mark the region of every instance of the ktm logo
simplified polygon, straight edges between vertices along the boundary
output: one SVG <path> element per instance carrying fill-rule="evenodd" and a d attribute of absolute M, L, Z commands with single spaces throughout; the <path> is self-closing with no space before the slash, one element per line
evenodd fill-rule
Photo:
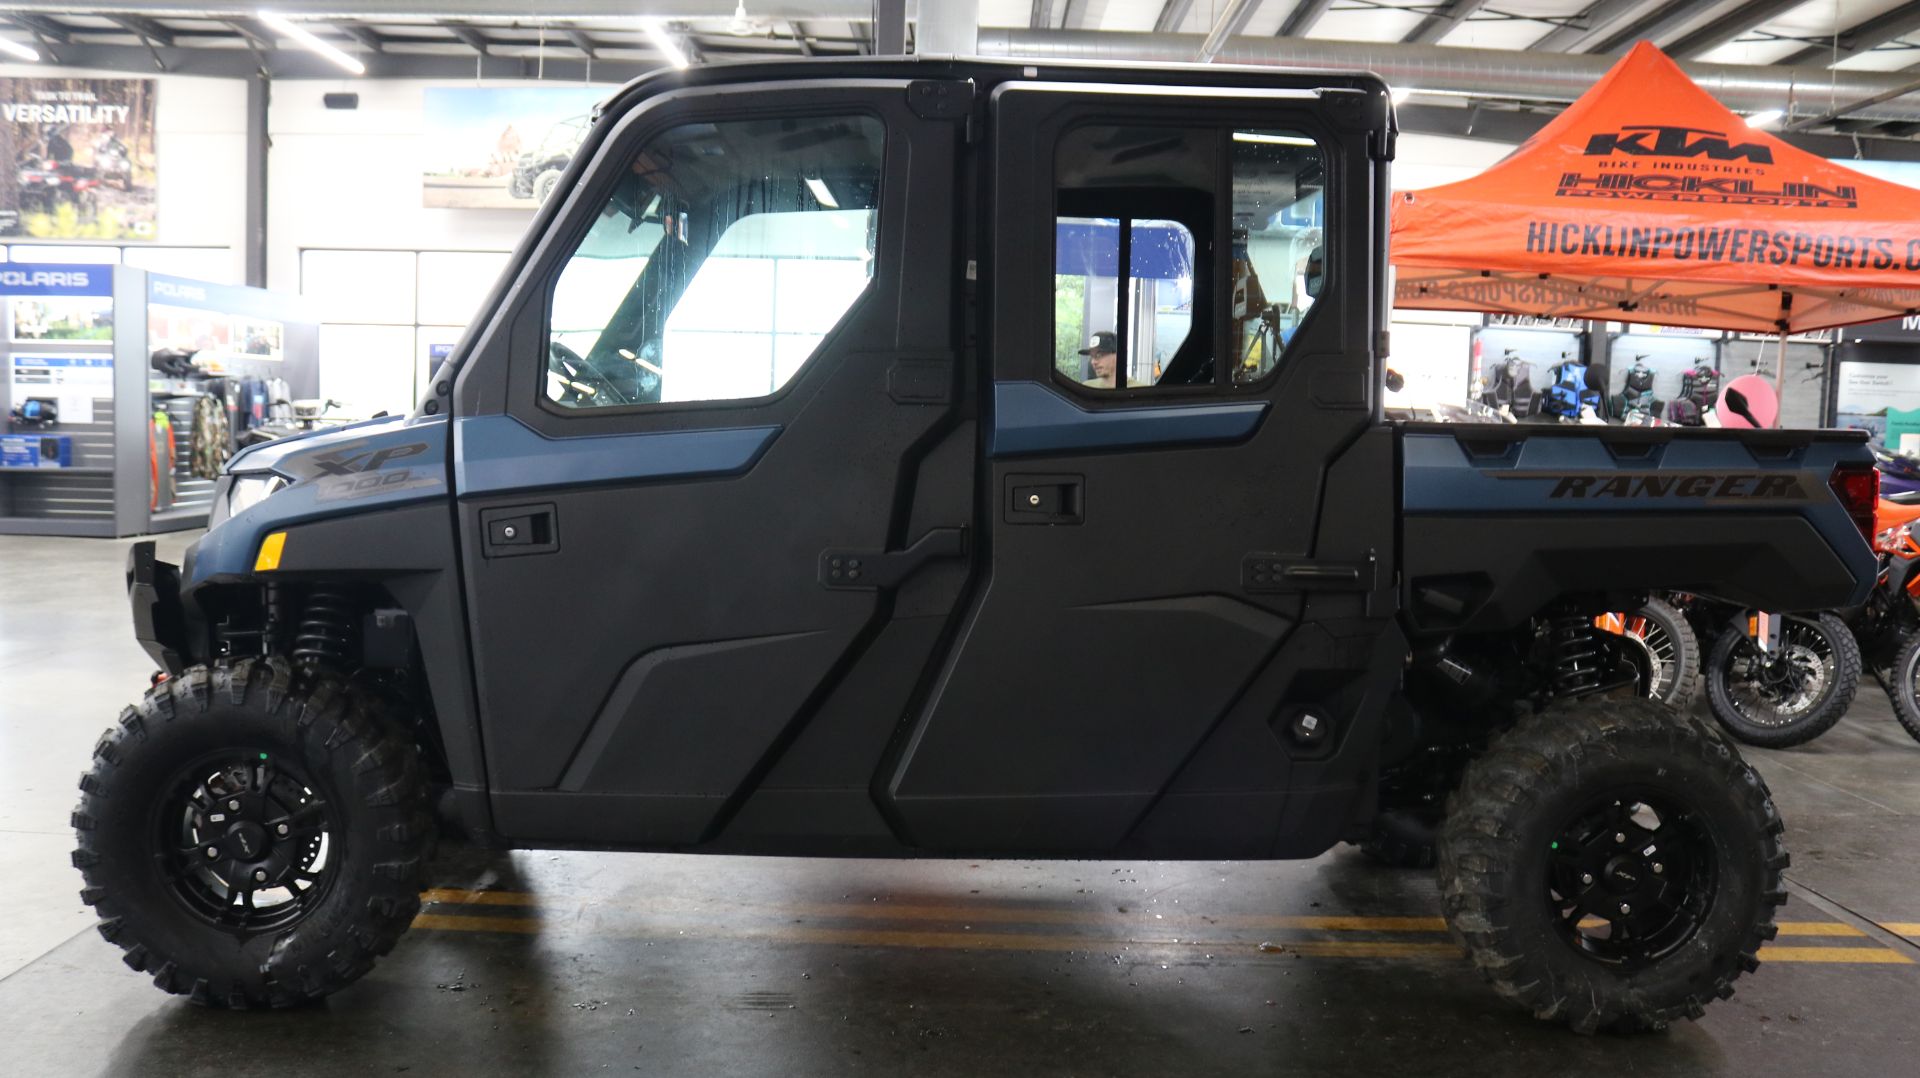
<path fill-rule="evenodd" d="M 1593 134 L 1584 150 L 1587 156 L 1625 155 L 1647 157 L 1688 158 L 1704 157 L 1716 161 L 1746 160 L 1754 163 L 1771 164 L 1773 159 L 1770 147 L 1761 143 L 1731 143 L 1724 132 L 1701 129 L 1655 125 L 1626 125 L 1618 132 Z"/>

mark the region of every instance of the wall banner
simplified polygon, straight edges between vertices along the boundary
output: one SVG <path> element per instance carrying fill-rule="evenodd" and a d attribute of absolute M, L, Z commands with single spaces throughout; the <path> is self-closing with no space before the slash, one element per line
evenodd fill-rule
<path fill-rule="evenodd" d="M 157 237 L 155 104 L 157 89 L 154 79 L 44 78 L 0 78 L 0 236 L 50 239 L 150 240 Z"/>
<path fill-rule="evenodd" d="M 434 208 L 484 208 L 533 210 L 557 186 L 559 177 L 584 138 L 595 107 L 613 88 L 584 85 L 558 86 L 521 86 L 491 87 L 431 87 L 424 90 L 423 205 Z"/>

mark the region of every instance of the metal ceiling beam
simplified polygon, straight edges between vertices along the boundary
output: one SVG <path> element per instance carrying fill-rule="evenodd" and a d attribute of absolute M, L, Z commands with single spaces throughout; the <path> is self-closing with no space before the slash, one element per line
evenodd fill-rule
<path fill-rule="evenodd" d="M 1836 121 L 1860 111 L 1909 94 L 1920 92 L 1920 81 L 1912 81 L 1843 104 L 1821 115 L 1799 119 L 1788 124 L 1785 129 L 1789 131 L 1800 131 L 1832 125 Z"/>
<path fill-rule="evenodd" d="M 1313 70 L 1372 71 L 1395 85 L 1560 106 L 1586 93 L 1614 64 L 1609 57 L 1467 47 L 1240 36 L 1227 42 L 1217 57 L 1220 62 Z M 1743 113 L 1781 107 L 1795 87 L 1819 86 L 1822 95 L 1845 101 L 1878 93 L 1905 82 L 1913 76 L 1864 71 L 1690 62 L 1682 65 L 1688 76 L 1730 109 Z M 1053 59 L 1106 63 L 1133 61 L 1179 62 L 1192 59 L 1203 40 L 1196 34 L 1102 33 L 983 28 L 979 40 L 981 56 L 1022 60 Z M 1920 100 L 1905 98 L 1884 103 L 1861 115 L 1865 120 L 1920 121 Z"/>
<path fill-rule="evenodd" d="M 1529 47 L 1531 51 L 1568 52 L 1579 51 L 1585 46 L 1599 39 L 1648 0 L 1599 0 L 1567 23 L 1549 32 Z"/>
<path fill-rule="evenodd" d="M 1029 27 L 1033 29 L 1053 29 L 1052 21 L 1053 13 L 1053 0 L 1032 0 Z"/>
<path fill-rule="evenodd" d="M 1154 24 L 1154 32 L 1170 32 L 1178 30 L 1186 18 L 1192 6 L 1193 0 L 1166 0 Z"/>
<path fill-rule="evenodd" d="M 1196 57 L 1201 62 L 1211 62 L 1228 40 L 1241 34 L 1249 20 L 1256 14 L 1263 0 L 1229 0 L 1220 11 L 1213 26 L 1202 44 Z"/>
<path fill-rule="evenodd" d="M 1692 59 L 1738 39 L 1745 34 L 1804 4 L 1807 0 L 1750 0 L 1673 43 L 1666 51 L 1678 59 Z"/>
<path fill-rule="evenodd" d="M 1907 3 L 1841 31 L 1836 45 L 1816 45 L 1797 51 L 1776 63 L 1789 65 L 1835 63 L 1870 51 L 1920 29 L 1920 2 Z"/>
<path fill-rule="evenodd" d="M 256 20 L 252 19 L 230 18 L 220 20 L 248 42 L 250 48 L 265 50 L 274 48 L 278 45 L 271 32 Z"/>
<path fill-rule="evenodd" d="M 159 45 L 171 47 L 175 42 L 173 33 L 153 19 L 142 15 L 114 14 L 105 17 L 116 25 L 132 33 L 143 40 Z"/>
<path fill-rule="evenodd" d="M 1723 0 L 1681 0 L 1676 3 L 1662 4 L 1649 14 L 1606 40 L 1590 51 L 1607 55 L 1623 53 L 1643 39 L 1657 43 L 1673 34 L 1685 25 L 1719 4 Z"/>
<path fill-rule="evenodd" d="M 1412 104 L 1397 107 L 1395 117 L 1403 133 L 1440 135 L 1518 144 L 1532 137 L 1558 114 L 1550 112 Z M 1792 145 L 1825 158 L 1849 159 L 1856 156 L 1856 144 L 1851 137 L 1787 132 L 1779 135 Z M 1858 145 L 1873 160 L 1920 161 L 1920 142 L 1883 138 L 1863 137 Z"/>
<path fill-rule="evenodd" d="M 493 43 L 489 41 L 482 32 L 471 26 L 455 23 L 441 24 L 448 33 L 483 57 L 491 55 L 489 51 Z"/>
<path fill-rule="evenodd" d="M 402 16 L 416 17 L 526 20 L 535 6 L 538 17 L 556 20 L 623 19 L 649 15 L 678 20 L 693 18 L 728 18 L 734 14 L 737 0 L 556 0 L 536 6 L 524 0 L 30 0 L 0 4 L 0 13 L 25 12 L 63 16 L 76 15 L 109 16 L 133 11 L 149 17 L 227 18 L 255 16 L 264 2 L 280 15 L 295 19 L 349 20 L 377 24 Z M 869 19 L 872 0 L 750 0 L 754 16 L 764 19 Z"/>
<path fill-rule="evenodd" d="M 264 54 L 264 64 L 247 48 L 159 48 L 158 53 L 170 74 L 245 79 L 264 69 L 275 82 L 312 79 L 338 83 L 342 71 L 331 62 L 305 49 L 281 48 Z M 494 56 L 477 58 L 469 53 L 390 53 L 358 55 L 367 66 L 367 78 L 466 80 L 478 78 L 531 79 L 541 74 L 541 62 L 535 57 Z M 138 45 L 92 45 L 76 43 L 61 48 L 62 60 L 71 67 L 142 74 L 154 71 L 153 53 Z M 622 82 L 661 68 L 659 62 L 605 59 L 592 63 L 591 77 L 597 81 Z M 586 81 L 589 67 L 582 57 L 549 54 L 544 61 L 544 77 L 549 80 Z"/>
<path fill-rule="evenodd" d="M 1281 24 L 1276 36 L 1287 37 L 1306 36 L 1331 7 L 1332 0 L 1301 0 Z"/>
<path fill-rule="evenodd" d="M 797 20 L 791 20 L 786 23 L 790 38 L 803 56 L 812 57 L 817 54 L 802 23 Z"/>
<path fill-rule="evenodd" d="M 587 33 L 575 27 L 570 27 L 563 30 L 568 42 L 589 59 L 597 58 L 597 45 Z"/>
<path fill-rule="evenodd" d="M 1436 44 L 1461 23 L 1485 6 L 1487 0 L 1448 0 L 1444 5 L 1427 16 L 1402 40 L 1406 43 L 1419 44 Z"/>
<path fill-rule="evenodd" d="M 25 13 L 7 15 L 9 21 L 43 39 L 65 44 L 71 41 L 70 35 L 76 28 L 70 27 L 49 16 Z"/>
<path fill-rule="evenodd" d="M 388 39 L 370 27 L 352 23 L 336 24 L 338 30 L 354 40 L 358 44 L 369 51 L 378 53 L 383 51 Z"/>
<path fill-rule="evenodd" d="M 1061 29 L 1076 30 L 1086 29 L 1086 20 L 1088 12 L 1089 0 L 1062 0 L 1062 6 Z"/>

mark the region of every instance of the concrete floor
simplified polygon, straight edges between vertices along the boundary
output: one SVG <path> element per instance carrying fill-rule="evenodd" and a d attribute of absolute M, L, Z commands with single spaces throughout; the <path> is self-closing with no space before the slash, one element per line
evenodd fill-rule
<path fill-rule="evenodd" d="M 1347 849 L 1306 863 L 880 862 L 457 851 L 436 867 L 436 887 L 417 926 L 366 980 L 317 1007 L 271 1015 L 209 1012 L 156 992 L 92 931 L 67 859 L 73 783 L 97 734 L 144 683 L 149 664 L 130 640 L 119 578 L 126 543 L 0 538 L 0 1073 L 25 1075 L 444 1074 L 880 1075 L 1305 1073 L 1471 1075 L 1912 1074 L 1920 969 L 1920 865 L 1910 850 L 1920 803 L 1920 748 L 1894 722 L 1878 686 L 1864 685 L 1853 715 L 1815 744 L 1782 753 L 1751 750 L 1787 816 L 1794 863 L 1783 934 L 1733 1000 L 1664 1036 L 1581 1038 L 1507 1011 L 1441 933 L 1429 876 L 1377 868 Z"/>

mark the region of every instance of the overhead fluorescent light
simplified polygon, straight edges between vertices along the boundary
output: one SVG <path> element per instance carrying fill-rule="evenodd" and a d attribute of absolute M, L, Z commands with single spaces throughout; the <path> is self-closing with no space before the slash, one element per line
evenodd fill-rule
<path fill-rule="evenodd" d="M 806 178 L 804 182 L 818 202 L 827 209 L 838 209 L 839 205 L 836 199 L 823 181 L 817 178 Z"/>
<path fill-rule="evenodd" d="M 642 20 L 643 30 L 650 41 L 672 67 L 683 70 L 689 66 L 687 55 L 667 30 L 662 20 L 649 18 Z"/>
<path fill-rule="evenodd" d="M 41 57 L 35 49 L 6 38 L 0 37 L 0 52 L 19 59 L 32 62 L 38 62 Z"/>
<path fill-rule="evenodd" d="M 1396 107 L 1404 104 L 1416 90 L 1410 87 L 1395 87 L 1390 90 L 1390 97 L 1392 102 Z"/>
<path fill-rule="evenodd" d="M 257 18 L 267 27 L 294 40 L 303 47 L 325 58 L 353 74 L 364 75 L 366 70 L 363 63 L 313 34 L 303 27 L 270 10 L 261 9 L 257 13 Z"/>
<path fill-rule="evenodd" d="M 1235 131 L 1232 140 L 1239 142 L 1309 147 L 1317 145 L 1312 139 L 1300 136 L 1267 134 L 1263 133 Z"/>
<path fill-rule="evenodd" d="M 1752 114 L 1746 117 L 1746 123 L 1752 128 L 1762 128 L 1776 123 L 1784 114 L 1782 109 L 1766 109 Z"/>

